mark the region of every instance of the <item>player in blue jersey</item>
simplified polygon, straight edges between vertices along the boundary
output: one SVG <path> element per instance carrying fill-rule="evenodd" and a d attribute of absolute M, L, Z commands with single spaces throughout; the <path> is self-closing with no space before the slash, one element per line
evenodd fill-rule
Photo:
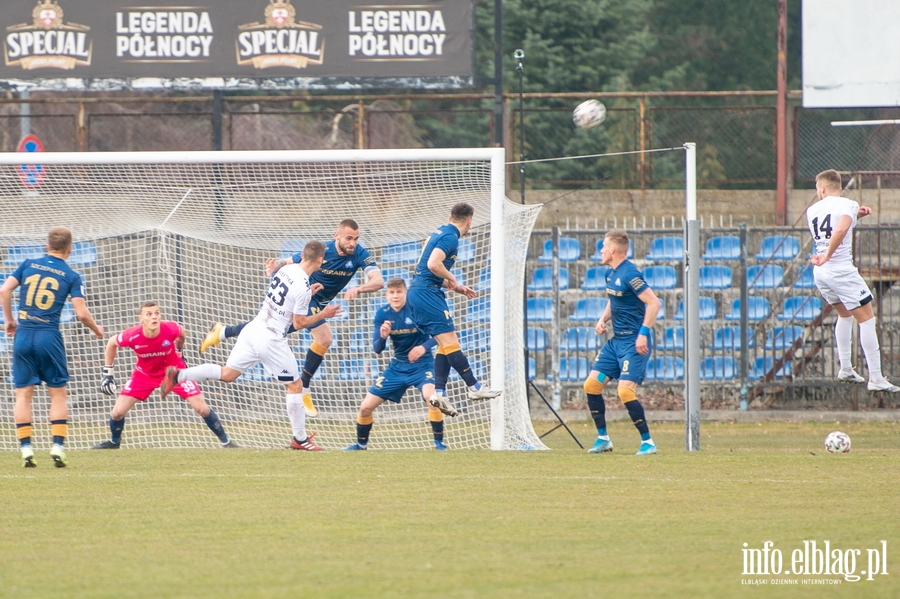
<path fill-rule="evenodd" d="M 448 415 L 454 416 L 458 413 L 447 400 L 445 390 L 451 367 L 456 370 L 469 388 L 468 399 L 489 399 L 500 395 L 502 391 L 490 389 L 478 382 L 471 369 L 467 358 L 463 353 L 446 300 L 445 287 L 470 299 L 476 297 L 476 291 L 459 283 L 451 272 L 456 260 L 459 240 L 471 227 L 475 209 L 467 203 L 458 203 L 452 207 L 449 222 L 435 230 L 426 242 L 415 269 L 415 273 L 408 294 L 408 301 L 415 324 L 423 332 L 437 341 L 438 347 L 435 362 L 435 392 L 429 399 L 430 404 Z"/>
<path fill-rule="evenodd" d="M 373 350 L 380 355 L 386 347 L 388 338 L 392 343 L 394 355 L 387 369 L 378 376 L 359 408 L 357 419 L 357 442 L 344 449 L 348 450 L 366 450 L 373 421 L 373 411 L 386 400 L 399 403 L 408 388 L 417 387 L 426 401 L 434 391 L 434 359 L 430 349 L 436 345 L 436 341 L 418 330 L 413 322 L 407 300 L 407 288 L 403 279 L 395 278 L 388 281 L 386 296 L 389 304 L 377 310 L 374 325 Z M 429 404 L 428 415 L 434 437 L 434 445 L 437 450 L 447 450 L 443 439 L 444 431 L 443 412 Z"/>
<path fill-rule="evenodd" d="M 12 372 L 15 390 L 14 419 L 24 467 L 31 468 L 36 466 L 31 442 L 33 417 L 32 406 L 34 387 L 42 382 L 46 384 L 50 401 L 49 417 L 53 442 L 50 453 L 56 467 L 66 467 L 67 459 L 63 446 L 67 432 L 67 384 L 69 380 L 66 351 L 59 327 L 61 314 L 67 298 L 71 298 L 76 317 L 80 322 L 93 331 L 97 338 L 103 338 L 103 328 L 96 323 L 85 303 L 85 291 L 81 276 L 70 268 L 65 261 L 72 252 L 72 232 L 64 227 L 55 227 L 48 232 L 47 255 L 37 259 L 25 259 L 0 288 L 0 297 L 5 323 L 5 333 L 14 338 Z M 18 322 L 12 318 L 12 293 L 20 284 L 24 285 L 19 298 Z"/>
<path fill-rule="evenodd" d="M 358 294 L 376 292 L 384 287 L 381 271 L 367 249 L 358 243 L 360 235 L 358 223 L 350 218 L 340 222 L 332 240 L 325 244 L 326 249 L 322 267 L 310 277 L 313 296 L 309 304 L 309 315 L 316 315 L 343 290 L 359 269 L 363 270 L 367 280 L 364 284 L 345 290 L 344 299 L 353 300 Z M 301 374 L 304 389 L 303 403 L 310 418 L 317 414 L 309 388 L 311 379 L 321 364 L 325 354 L 334 341 L 331 327 L 324 319 L 309 327 L 313 340 L 307 352 Z M 200 353 L 230 337 L 237 337 L 247 322 L 231 326 L 226 326 L 217 322 L 210 329 L 200 347 Z M 287 263 L 301 263 L 301 254 L 297 253 L 288 260 L 267 260 L 266 273 L 270 276 Z"/>
<path fill-rule="evenodd" d="M 611 379 L 618 379 L 618 397 L 622 401 L 641 437 L 641 443 L 637 455 L 656 454 L 656 446 L 651 437 L 643 408 L 636 396 L 636 387 L 643 382 L 651 351 L 651 334 L 661 303 L 633 263 L 625 258 L 630 244 L 625 231 L 611 231 L 606 234 L 601 252 L 602 264 L 609 266 L 606 282 L 609 301 L 596 326 L 596 332 L 601 335 L 607 331 L 607 322 L 612 321 L 614 336 L 603 345 L 583 386 L 587 396 L 587 403 L 598 432 L 598 438 L 587 453 L 600 453 L 613 451 L 613 445 L 606 431 L 605 406 L 602 390 Z"/>

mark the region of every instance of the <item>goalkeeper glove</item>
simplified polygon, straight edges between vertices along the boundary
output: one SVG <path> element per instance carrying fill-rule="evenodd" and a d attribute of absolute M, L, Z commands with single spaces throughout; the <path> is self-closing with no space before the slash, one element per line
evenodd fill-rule
<path fill-rule="evenodd" d="M 102 371 L 104 376 L 101 382 L 100 388 L 103 393 L 109 396 L 115 396 L 118 392 L 118 387 L 113 376 L 113 366 L 104 366 Z"/>

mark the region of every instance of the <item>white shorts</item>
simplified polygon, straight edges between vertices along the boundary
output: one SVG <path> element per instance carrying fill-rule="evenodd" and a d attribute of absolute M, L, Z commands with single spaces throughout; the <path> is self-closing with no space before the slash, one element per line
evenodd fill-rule
<path fill-rule="evenodd" d="M 227 367 L 243 372 L 261 362 L 266 370 L 275 378 L 285 384 L 293 382 L 300 378 L 300 374 L 297 359 L 284 336 L 268 329 L 264 325 L 253 320 L 241 332 L 232 350 L 226 363 Z"/>
<path fill-rule="evenodd" d="M 826 262 L 826 266 L 816 266 L 813 273 L 816 286 L 827 303 L 834 305 L 840 303 L 848 310 L 853 310 L 872 300 L 871 292 L 856 268 L 852 265 L 834 267 L 828 267 Z"/>

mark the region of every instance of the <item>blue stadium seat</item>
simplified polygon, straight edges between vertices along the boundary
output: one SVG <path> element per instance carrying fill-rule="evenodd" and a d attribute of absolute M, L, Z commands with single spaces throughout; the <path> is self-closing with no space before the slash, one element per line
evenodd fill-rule
<path fill-rule="evenodd" d="M 606 275 L 609 270 L 609 266 L 600 266 L 598 267 L 591 267 L 586 270 L 583 285 L 582 283 L 581 290 L 590 291 L 606 290 Z"/>
<path fill-rule="evenodd" d="M 10 338 L 6 335 L 4 331 L 0 331 L 0 354 L 7 353 L 12 350 L 12 343 Z"/>
<path fill-rule="evenodd" d="M 549 335 L 544 329 L 535 327 L 529 327 L 527 330 L 527 347 L 529 351 L 544 351 L 549 345 Z"/>
<path fill-rule="evenodd" d="M 739 260 L 741 255 L 740 239 L 736 236 L 721 236 L 708 239 L 706 245 L 706 250 L 702 257 L 703 260 L 710 261 L 717 260 L 721 261 L 730 260 Z"/>
<path fill-rule="evenodd" d="M 467 304 L 466 319 L 467 322 L 477 322 L 481 323 L 490 321 L 490 297 L 476 297 L 475 299 L 469 300 Z"/>
<path fill-rule="evenodd" d="M 491 267 L 483 267 L 479 273 L 477 282 L 473 288 L 480 291 L 490 289 L 491 279 Z"/>
<path fill-rule="evenodd" d="M 798 239 L 792 236 L 772 236 L 764 238 L 761 242 L 760 249 L 755 258 L 760 261 L 776 260 L 781 261 L 786 261 L 791 260 L 799 254 L 800 248 L 800 243 Z"/>
<path fill-rule="evenodd" d="M 92 242 L 77 242 L 73 244 L 72 252 L 66 262 L 71 266 L 89 266 L 97 263 L 97 250 L 96 245 Z"/>
<path fill-rule="evenodd" d="M 783 350 L 794 347 L 796 342 L 798 348 L 803 345 L 804 335 L 803 327 L 795 325 L 776 327 L 769 332 L 764 348 L 768 350 L 774 349 Z"/>
<path fill-rule="evenodd" d="M 290 258 L 295 254 L 301 252 L 309 240 L 305 239 L 288 239 L 283 242 L 281 246 L 281 253 L 280 258 L 285 259 Z"/>
<path fill-rule="evenodd" d="M 716 356 L 714 357 L 708 357 L 701 361 L 700 365 L 699 374 L 700 380 L 717 380 L 719 381 L 728 380 L 736 379 L 739 373 L 738 365 L 732 356 Z"/>
<path fill-rule="evenodd" d="M 814 319 L 821 313 L 823 306 L 822 300 L 817 297 L 804 295 L 802 296 L 796 296 L 786 297 L 783 302 L 782 313 L 778 314 L 777 319 L 783 321 L 810 321 Z"/>
<path fill-rule="evenodd" d="M 64 324 L 76 321 L 76 317 L 73 305 L 68 302 L 63 305 L 62 311 L 60 315 L 60 323 Z"/>
<path fill-rule="evenodd" d="M 361 359 L 352 359 L 348 360 L 341 360 L 337 377 L 338 380 L 345 381 L 362 381 L 366 380 L 366 367 L 365 360 Z"/>
<path fill-rule="evenodd" d="M 748 374 L 748 379 L 753 380 L 759 380 L 765 377 L 766 374 L 771 371 L 774 365 L 774 359 L 769 355 L 764 357 L 759 357 L 754 361 L 751 362 Z M 787 361 L 774 375 L 774 379 L 781 379 L 787 376 L 791 376 L 791 362 Z"/>
<path fill-rule="evenodd" d="M 699 319 L 702 320 L 712 320 L 718 317 L 718 307 L 715 299 L 705 296 L 699 296 L 698 300 L 699 306 L 698 305 Z M 681 321 L 684 320 L 684 300 L 680 300 L 677 309 L 676 313 L 673 318 L 677 321 Z"/>
<path fill-rule="evenodd" d="M 582 298 L 577 301 L 573 313 L 569 318 L 570 321 L 586 321 L 595 323 L 603 313 L 609 300 L 606 298 Z"/>
<path fill-rule="evenodd" d="M 717 350 L 741 350 L 742 346 L 739 326 L 726 326 L 715 329 L 713 341 L 710 346 L 710 349 Z M 748 327 L 747 334 L 747 348 L 753 348 L 755 345 L 754 332 L 752 328 Z"/>
<path fill-rule="evenodd" d="M 747 270 L 747 284 L 749 289 L 773 289 L 782 286 L 784 269 L 780 266 L 775 264 L 767 264 L 765 265 L 756 265 L 750 266 Z"/>
<path fill-rule="evenodd" d="M 257 364 L 243 372 L 238 380 L 240 382 L 265 382 L 271 380 L 271 376 L 264 368 L 261 364 Z"/>
<path fill-rule="evenodd" d="M 598 350 L 603 341 L 597 334 L 594 327 L 571 327 L 563 330 L 560 342 L 560 349 L 567 351 L 594 351 Z"/>
<path fill-rule="evenodd" d="M 347 300 L 335 298 L 331 303 L 339 304 L 342 315 L 328 319 L 329 322 L 349 320 L 350 316 L 350 306 Z"/>
<path fill-rule="evenodd" d="M 587 358 L 583 357 L 564 357 L 559 360 L 560 381 L 565 382 L 579 382 L 585 380 L 590 370 Z"/>
<path fill-rule="evenodd" d="M 395 264 L 399 263 L 406 264 L 415 264 L 418 260 L 422 251 L 422 246 L 421 242 L 414 240 L 403 240 L 390 243 L 384 246 L 381 259 L 381 263 L 386 264 Z"/>
<path fill-rule="evenodd" d="M 666 265 L 647 266 L 643 271 L 643 276 L 649 287 L 655 290 L 672 289 L 678 287 L 678 278 L 676 268 Z"/>
<path fill-rule="evenodd" d="M 35 259 L 43 257 L 46 253 L 46 248 L 42 245 L 35 245 L 16 245 L 9 248 L 7 252 L 7 257 L 5 262 L 5 266 L 14 268 L 19 266 L 21 262 L 27 259 Z"/>
<path fill-rule="evenodd" d="M 458 268 L 451 269 L 451 274 L 453 274 L 460 285 L 466 285 L 466 277 L 465 272 Z"/>
<path fill-rule="evenodd" d="M 462 347 L 465 352 L 471 352 L 490 349 L 490 336 L 487 330 L 481 327 L 473 327 L 464 329 L 458 331 L 458 336 Z"/>
<path fill-rule="evenodd" d="M 770 314 L 770 305 L 766 298 L 755 296 L 748 296 L 748 319 L 751 321 L 757 321 L 765 319 Z M 725 315 L 725 320 L 739 321 L 741 317 L 741 303 L 740 298 L 735 298 L 732 303 L 731 311 Z"/>
<path fill-rule="evenodd" d="M 373 332 L 362 328 L 351 331 L 348 335 L 349 339 L 346 345 L 350 352 L 370 352 L 372 347 L 371 344 Z"/>
<path fill-rule="evenodd" d="M 531 381 L 535 379 L 536 375 L 536 362 L 535 358 L 529 357 L 528 360 L 528 367 L 527 380 Z"/>
<path fill-rule="evenodd" d="M 580 242 L 577 238 L 559 237 L 559 260 L 562 262 L 572 262 L 581 259 L 581 246 Z M 552 239 L 546 239 L 543 245 L 543 254 L 538 257 L 538 262 L 549 262 L 553 260 L 552 243 Z"/>
<path fill-rule="evenodd" d="M 799 269 L 796 281 L 794 285 L 794 289 L 811 289 L 815 288 L 813 268 L 812 264 L 807 264 Z"/>
<path fill-rule="evenodd" d="M 590 256 L 590 260 L 593 261 L 598 262 L 602 261 L 602 257 L 601 252 L 603 246 L 604 238 L 601 238 L 596 241 L 594 253 Z M 632 259 L 634 255 L 633 246 L 633 241 L 629 239 L 629 246 L 628 251 L 626 255 L 626 259 Z"/>
<path fill-rule="evenodd" d="M 471 239 L 463 238 L 459 240 L 456 261 L 458 263 L 469 262 L 475 258 L 475 244 Z M 490 259 L 490 253 L 488 250 L 487 257 L 488 263 Z"/>
<path fill-rule="evenodd" d="M 406 281 L 408 287 L 412 279 L 413 274 L 409 268 L 405 267 L 390 267 L 382 269 L 382 276 L 385 283 L 393 278 L 400 278 Z"/>
<path fill-rule="evenodd" d="M 553 320 L 555 311 L 552 298 L 539 297 L 537 298 L 528 298 L 526 301 L 526 317 L 529 322 L 549 322 Z"/>
<path fill-rule="evenodd" d="M 542 267 L 534 270 L 532 274 L 531 281 L 527 286 L 528 291 L 545 291 L 553 289 L 553 267 Z M 569 272 L 567 268 L 560 267 L 559 272 L 559 290 L 566 290 L 569 286 Z"/>
<path fill-rule="evenodd" d="M 666 320 L 666 309 L 665 300 L 660 299 L 660 307 L 657 316 L 657 321 Z"/>
<path fill-rule="evenodd" d="M 729 289 L 732 285 L 732 273 L 731 268 L 721 265 L 710 265 L 700 267 L 698 272 L 700 289 Z"/>
<path fill-rule="evenodd" d="M 650 251 L 645 258 L 647 260 L 660 261 L 679 261 L 683 260 L 684 251 L 683 238 L 675 236 L 666 236 L 651 239 Z"/>
<path fill-rule="evenodd" d="M 649 360 L 646 373 L 646 380 L 651 381 L 669 381 L 682 380 L 684 376 L 684 362 L 682 358 L 673 356 L 660 356 Z"/>
<path fill-rule="evenodd" d="M 656 347 L 657 350 L 684 350 L 684 327 L 681 326 L 665 327 L 663 334 Z"/>

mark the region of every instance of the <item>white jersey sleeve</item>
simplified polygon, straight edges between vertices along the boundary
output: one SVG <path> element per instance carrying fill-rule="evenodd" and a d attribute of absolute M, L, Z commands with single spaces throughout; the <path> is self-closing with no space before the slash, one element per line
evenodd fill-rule
<path fill-rule="evenodd" d="M 842 216 L 848 216 L 852 219 L 851 226 L 829 261 L 829 263 L 848 265 L 852 263 L 852 244 L 853 230 L 856 226 L 859 207 L 858 203 L 847 198 L 832 196 L 828 196 L 818 201 L 807 209 L 808 226 L 814 242 L 816 254 L 823 254 L 827 253 L 833 230 L 837 225 Z"/>
<path fill-rule="evenodd" d="M 293 314 L 306 315 L 311 295 L 309 277 L 298 264 L 288 264 L 273 274 L 259 313 L 254 320 L 258 321 L 267 329 L 275 333 L 285 335 L 293 323 Z"/>

